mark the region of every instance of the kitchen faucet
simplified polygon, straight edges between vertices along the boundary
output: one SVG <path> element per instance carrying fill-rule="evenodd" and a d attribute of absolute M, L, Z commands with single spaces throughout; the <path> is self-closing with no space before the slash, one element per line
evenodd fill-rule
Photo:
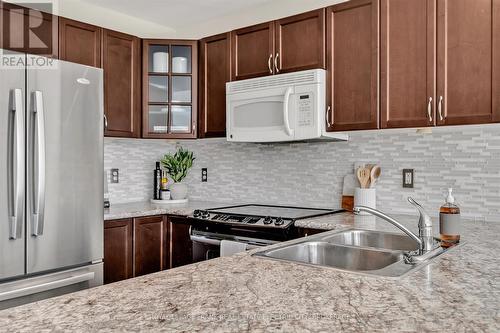
<path fill-rule="evenodd" d="M 405 259 L 406 263 L 415 263 L 413 262 L 427 259 L 436 248 L 432 230 L 433 225 L 431 217 L 426 213 L 423 207 L 412 198 L 410 196 L 408 200 L 419 212 L 420 216 L 419 217 L 418 226 L 419 232 L 418 236 L 416 235 L 407 228 L 393 218 L 378 210 L 364 206 L 357 206 L 352 210 L 356 213 L 363 212 L 363 211 L 378 217 L 394 225 L 406 234 L 419 245 L 418 254 L 407 253 Z"/>

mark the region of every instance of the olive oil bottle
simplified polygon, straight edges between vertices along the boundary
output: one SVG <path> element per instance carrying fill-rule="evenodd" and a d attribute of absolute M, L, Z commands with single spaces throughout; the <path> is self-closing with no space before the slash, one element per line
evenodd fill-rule
<path fill-rule="evenodd" d="M 449 247 L 457 244 L 460 240 L 461 223 L 460 210 L 459 206 L 455 204 L 455 199 L 452 193 L 453 189 L 449 187 L 448 192 L 445 203 L 440 209 L 440 229 L 441 247 Z"/>

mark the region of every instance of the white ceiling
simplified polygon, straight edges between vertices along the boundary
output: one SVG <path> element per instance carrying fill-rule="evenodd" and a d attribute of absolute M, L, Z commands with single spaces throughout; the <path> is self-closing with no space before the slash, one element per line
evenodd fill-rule
<path fill-rule="evenodd" d="M 58 8 L 59 15 L 110 28 L 136 35 L 143 38 L 177 38 L 196 39 L 242 27 L 283 17 L 345 1 L 347 0 L 141 0 L 58 0 Z"/>
<path fill-rule="evenodd" d="M 172 27 L 183 27 L 212 19 L 232 13 L 241 11 L 256 6 L 261 6 L 262 4 L 274 0 L 245 0 L 241 1 L 229 0 L 152 0 L 145 1 L 131 0 L 83 0 L 83 2 L 113 10 L 121 13 L 138 17 L 155 23 L 161 25 Z"/>

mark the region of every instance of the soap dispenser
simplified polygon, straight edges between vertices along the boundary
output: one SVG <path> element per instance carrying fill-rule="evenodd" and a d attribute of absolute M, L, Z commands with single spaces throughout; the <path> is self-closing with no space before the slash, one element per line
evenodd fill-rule
<path fill-rule="evenodd" d="M 440 209 L 440 229 L 441 247 L 449 247 L 454 245 L 458 243 L 460 239 L 461 222 L 460 221 L 460 209 L 455 203 L 455 199 L 453 195 L 453 189 L 449 188 L 445 203 Z"/>

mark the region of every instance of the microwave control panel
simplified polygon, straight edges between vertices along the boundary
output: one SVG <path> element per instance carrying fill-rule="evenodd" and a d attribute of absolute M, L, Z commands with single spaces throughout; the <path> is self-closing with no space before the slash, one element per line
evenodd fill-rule
<path fill-rule="evenodd" d="M 300 127 L 309 127 L 314 125 L 314 104 L 313 99 L 311 94 L 298 94 L 298 114 L 297 125 Z"/>

